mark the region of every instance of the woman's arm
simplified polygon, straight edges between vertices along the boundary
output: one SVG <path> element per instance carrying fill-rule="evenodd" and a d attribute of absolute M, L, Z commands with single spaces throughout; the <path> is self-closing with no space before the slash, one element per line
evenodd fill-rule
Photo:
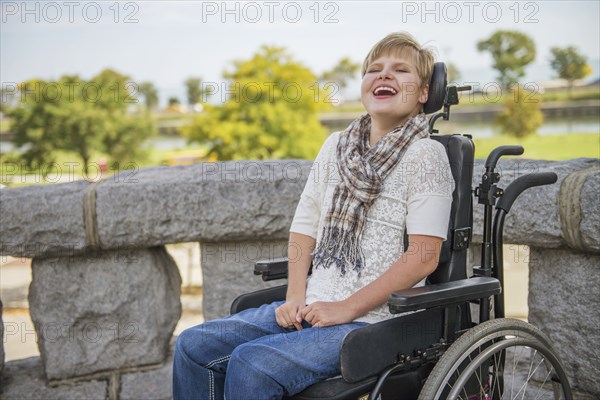
<path fill-rule="evenodd" d="M 298 329 L 302 329 L 301 325 L 302 319 L 300 312 L 305 307 L 306 291 L 306 281 L 312 260 L 311 254 L 315 247 L 316 241 L 313 237 L 299 233 L 294 232 L 290 232 L 288 247 L 288 285 L 286 297 L 286 302 L 278 308 L 275 313 L 277 322 L 280 326 L 288 328 L 294 326 Z"/>
<path fill-rule="evenodd" d="M 315 247 L 321 213 L 321 207 L 322 199 L 327 189 L 330 173 L 329 169 L 336 165 L 331 160 L 335 157 L 336 141 L 338 136 L 337 132 L 330 135 L 325 141 L 312 166 L 291 224 L 288 248 L 288 286 L 285 303 L 276 310 L 276 319 L 278 324 L 283 327 L 294 327 L 301 329 L 302 317 L 300 312 L 306 304 L 306 280 L 312 260 L 311 254 Z"/>
<path fill-rule="evenodd" d="M 419 235 L 409 235 L 409 246 L 405 253 L 383 274 L 374 281 L 359 290 L 344 301 L 346 307 L 350 309 L 355 319 L 365 314 L 369 311 L 386 303 L 390 295 L 395 291 L 412 287 L 433 272 L 438 264 L 443 240 L 438 237 Z"/>
<path fill-rule="evenodd" d="M 411 287 L 433 272 L 438 264 L 443 238 L 423 235 L 409 235 L 409 248 L 387 271 L 374 281 L 359 290 L 345 300 L 336 302 L 316 302 L 304 308 L 301 313 L 303 318 L 313 325 L 321 327 L 351 322 L 375 308 L 380 306 L 386 302 L 392 292 Z"/>

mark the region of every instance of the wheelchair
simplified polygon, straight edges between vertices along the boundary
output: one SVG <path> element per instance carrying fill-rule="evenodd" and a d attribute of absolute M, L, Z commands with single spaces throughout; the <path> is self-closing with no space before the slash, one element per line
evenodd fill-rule
<path fill-rule="evenodd" d="M 429 127 L 431 138 L 441 143 L 446 149 L 455 185 L 447 239 L 443 244 L 439 264 L 424 286 L 394 292 L 388 299 L 389 313 L 403 315 L 353 330 L 345 337 L 340 349 L 341 375 L 315 384 L 300 393 L 285 399 L 294 400 L 458 399 L 469 400 L 529 399 L 573 399 L 564 368 L 547 336 L 531 324 L 505 317 L 503 291 L 503 229 L 505 217 L 519 194 L 531 187 L 555 183 L 558 177 L 553 173 L 533 173 L 516 178 L 504 191 L 496 185 L 501 177 L 495 166 L 502 156 L 523 154 L 522 146 L 502 146 L 493 150 L 485 161 L 485 171 L 478 186 L 472 190 L 472 179 L 474 163 L 474 145 L 469 135 L 437 135 L 434 125 L 439 118 L 449 120 L 451 106 L 459 103 L 459 92 L 471 88 L 447 85 L 445 64 L 436 62 L 429 89 L 429 98 L 424 111 L 428 114 L 436 113 L 430 119 Z M 484 207 L 481 264 L 469 272 L 467 266 L 467 252 L 472 236 L 472 213 L 475 200 Z M 285 299 L 286 284 L 239 296 L 231 305 L 231 313 Z M 265 281 L 287 278 L 287 258 L 257 261 L 254 272 Z M 408 248 L 408 239 L 405 231 L 404 244 Z"/>

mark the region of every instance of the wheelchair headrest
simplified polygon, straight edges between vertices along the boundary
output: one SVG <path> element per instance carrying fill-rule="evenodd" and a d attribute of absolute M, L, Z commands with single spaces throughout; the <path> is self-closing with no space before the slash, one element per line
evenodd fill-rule
<path fill-rule="evenodd" d="M 428 101 L 424 105 L 424 114 L 430 114 L 436 112 L 442 107 L 446 91 L 447 81 L 446 65 L 442 62 L 436 62 L 434 65 L 428 93 Z"/>

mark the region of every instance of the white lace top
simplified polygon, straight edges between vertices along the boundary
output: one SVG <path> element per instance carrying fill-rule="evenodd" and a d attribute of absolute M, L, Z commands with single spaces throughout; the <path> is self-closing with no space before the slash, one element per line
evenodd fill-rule
<path fill-rule="evenodd" d="M 357 273 L 349 268 L 344 276 L 334 267 L 326 268 L 315 265 L 307 283 L 306 302 L 310 304 L 317 301 L 342 301 L 383 274 L 403 254 L 403 235 L 405 225 L 408 234 L 416 234 L 434 236 L 446 239 L 454 184 L 445 150 L 441 144 L 431 139 L 421 139 L 410 145 L 403 158 L 383 182 L 383 190 L 368 211 L 361 244 L 365 260 L 365 266 L 360 278 Z M 339 137 L 339 131 L 328 137 L 314 162 L 293 219 L 290 231 L 304 234 L 315 238 L 318 243 L 321 238 L 324 219 L 330 206 L 335 186 L 341 180 L 336 163 L 336 149 Z M 385 304 L 355 320 L 372 323 L 393 317 Z M 424 280 L 416 285 L 424 285 Z"/>

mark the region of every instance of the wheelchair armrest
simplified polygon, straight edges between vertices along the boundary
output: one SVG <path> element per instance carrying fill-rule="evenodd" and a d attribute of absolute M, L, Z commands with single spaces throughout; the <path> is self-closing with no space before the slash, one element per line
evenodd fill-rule
<path fill-rule="evenodd" d="M 489 277 L 474 277 L 469 279 L 464 279 L 445 283 L 426 285 L 421 287 L 411 288 L 395 292 L 391 294 L 388 300 L 389 311 L 394 314 L 405 312 L 440 307 L 444 307 L 498 294 L 502 291 L 500 283 L 497 279 Z"/>
<path fill-rule="evenodd" d="M 416 349 L 424 351 L 443 337 L 443 309 L 431 309 L 389 319 L 362 327 L 353 330 L 345 336 L 341 346 L 340 353 L 341 375 L 346 382 L 354 383 L 378 374 L 388 367 L 398 362 L 398 357 L 402 354 L 413 356 Z"/>
<path fill-rule="evenodd" d="M 288 260 L 287 256 L 282 258 L 270 259 L 256 261 L 254 271 L 254 275 L 262 275 L 262 281 L 268 281 L 287 278 L 288 266 Z"/>

